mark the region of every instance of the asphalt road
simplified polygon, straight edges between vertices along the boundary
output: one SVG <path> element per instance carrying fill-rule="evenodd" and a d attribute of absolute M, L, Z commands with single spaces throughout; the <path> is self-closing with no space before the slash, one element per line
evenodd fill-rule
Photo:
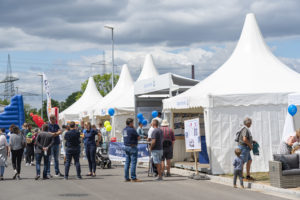
<path fill-rule="evenodd" d="M 142 168 L 138 168 L 137 173 L 139 179 L 144 181 L 140 183 L 125 183 L 123 180 L 123 167 L 115 167 L 112 169 L 98 169 L 96 178 L 90 178 L 83 176 L 82 180 L 75 180 L 75 167 L 71 165 L 71 173 L 68 181 L 63 180 L 63 178 L 54 178 L 50 180 L 34 180 L 35 174 L 35 167 L 31 166 L 25 167 L 23 164 L 21 175 L 22 180 L 12 180 L 13 170 L 10 164 L 5 173 L 6 180 L 0 182 L 0 200 L 48 200 L 85 199 L 89 200 L 92 199 L 123 200 L 154 199 L 175 200 L 179 199 L 224 200 L 254 200 L 270 200 L 277 200 L 282 198 L 271 196 L 265 194 L 244 189 L 235 189 L 229 186 L 208 182 L 210 181 L 200 181 L 190 180 L 185 177 L 175 175 L 169 178 L 165 178 L 164 182 L 155 182 L 153 177 L 147 177 L 146 169 Z M 83 161 L 82 170 L 84 176 L 87 172 L 87 166 L 85 161 Z M 60 168 L 64 170 L 64 167 L 62 164 Z M 51 169 L 53 172 L 53 165 Z"/>

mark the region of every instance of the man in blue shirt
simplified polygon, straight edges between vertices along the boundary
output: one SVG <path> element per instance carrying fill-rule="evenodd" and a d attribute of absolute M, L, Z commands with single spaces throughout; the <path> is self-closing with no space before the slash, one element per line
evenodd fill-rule
<path fill-rule="evenodd" d="M 136 167 L 138 155 L 138 151 L 137 144 L 138 146 L 138 141 L 140 138 L 133 125 L 134 120 L 132 118 L 128 118 L 126 121 L 126 127 L 123 131 L 124 149 L 126 156 L 125 169 L 124 167 L 125 175 L 125 181 L 127 182 L 131 181 L 134 182 L 141 182 L 140 180 L 136 178 Z M 131 164 L 131 180 L 129 177 L 129 168 Z"/>
<path fill-rule="evenodd" d="M 77 173 L 77 179 L 81 179 L 81 171 L 79 159 L 80 155 L 80 133 L 77 129 L 76 131 L 75 123 L 73 120 L 70 124 L 70 131 L 66 132 L 64 138 L 66 141 L 66 155 L 65 174 L 65 180 L 68 180 L 69 170 L 72 158 L 73 156 L 75 164 Z"/>
<path fill-rule="evenodd" d="M 50 178 L 51 178 L 50 170 L 51 162 L 51 157 L 52 155 L 54 159 L 55 173 L 56 178 L 57 177 L 64 177 L 64 175 L 60 173 L 59 166 L 59 162 L 60 144 L 60 136 L 62 133 L 58 124 L 56 124 L 56 116 L 54 115 L 50 115 L 50 123 L 47 125 L 49 126 L 48 130 L 50 134 L 54 137 L 54 143 L 51 149 L 51 155 L 49 158 L 48 165 L 48 171 L 47 173 Z"/>

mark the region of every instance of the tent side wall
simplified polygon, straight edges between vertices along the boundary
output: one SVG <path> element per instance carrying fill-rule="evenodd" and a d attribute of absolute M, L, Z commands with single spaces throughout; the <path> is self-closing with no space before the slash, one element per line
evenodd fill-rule
<path fill-rule="evenodd" d="M 234 141 L 236 132 L 242 123 L 245 117 L 249 117 L 253 120 L 251 130 L 253 137 L 260 145 L 260 156 L 255 156 L 251 153 L 253 161 L 251 169 L 252 172 L 263 172 L 268 171 L 268 164 L 269 160 L 272 160 L 272 154 L 277 152 L 280 143 L 286 112 L 287 104 L 281 104 L 279 105 L 262 105 L 240 106 L 215 107 L 205 109 L 206 135 L 207 135 L 206 140 L 209 154 L 212 173 L 217 174 L 232 173 L 233 171 L 232 162 L 234 158 L 234 150 L 238 144 Z"/>

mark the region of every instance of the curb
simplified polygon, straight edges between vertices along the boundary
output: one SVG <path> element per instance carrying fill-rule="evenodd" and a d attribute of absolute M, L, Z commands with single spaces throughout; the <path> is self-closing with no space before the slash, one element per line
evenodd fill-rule
<path fill-rule="evenodd" d="M 278 193 L 284 195 L 291 195 L 295 197 L 300 197 L 300 191 L 296 191 L 287 189 L 272 187 L 274 186 L 265 185 L 257 183 L 247 182 L 245 180 L 244 185 L 245 183 L 245 188 L 252 189 L 263 192 L 273 192 Z M 218 184 L 232 185 L 232 180 L 233 179 L 224 177 L 209 175 L 207 175 L 210 179 L 211 182 L 220 183 Z M 195 173 L 194 171 L 190 171 L 182 169 L 175 168 L 171 168 L 171 173 L 172 173 L 184 176 L 189 176 Z"/>

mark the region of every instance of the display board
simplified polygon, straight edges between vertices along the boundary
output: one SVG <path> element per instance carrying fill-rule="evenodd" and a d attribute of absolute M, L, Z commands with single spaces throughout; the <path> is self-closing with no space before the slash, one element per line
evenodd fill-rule
<path fill-rule="evenodd" d="M 199 118 L 194 118 L 196 119 L 185 120 L 184 123 L 184 131 L 185 139 L 186 151 L 188 152 L 192 152 L 201 151 L 201 138 L 200 133 Z"/>
<path fill-rule="evenodd" d="M 205 132 L 204 117 L 203 113 L 175 113 L 173 114 L 174 124 L 174 134 L 177 136 L 183 136 L 184 134 L 184 121 L 187 120 L 198 118 L 199 118 L 199 120 L 200 132 L 201 136 L 205 136 Z"/>

